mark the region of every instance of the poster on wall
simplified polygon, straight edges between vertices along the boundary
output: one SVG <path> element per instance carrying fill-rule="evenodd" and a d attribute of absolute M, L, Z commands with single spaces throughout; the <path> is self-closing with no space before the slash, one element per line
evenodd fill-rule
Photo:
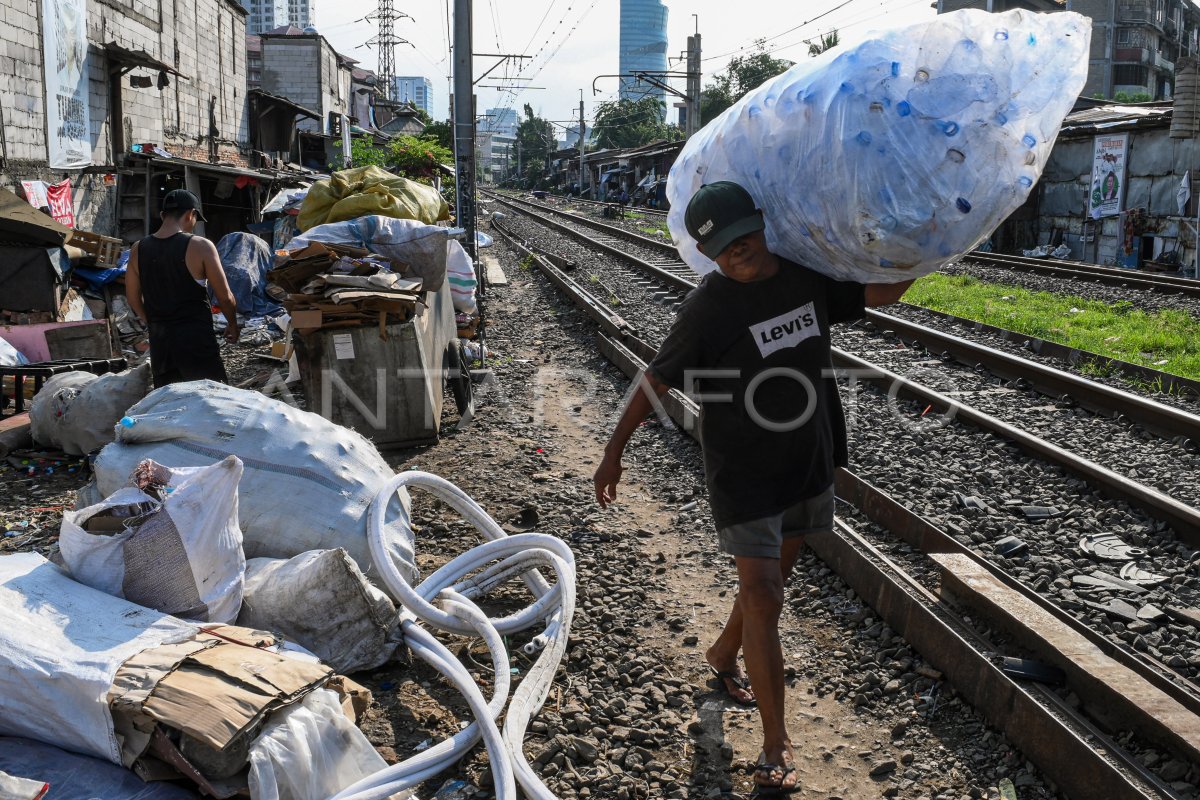
<path fill-rule="evenodd" d="M 1122 211 L 1125 186 L 1125 166 L 1128 147 L 1128 133 L 1096 136 L 1094 142 L 1094 156 L 1089 204 L 1089 215 L 1094 219 L 1117 215 Z"/>
<path fill-rule="evenodd" d="M 51 168 L 68 169 L 88 167 L 92 162 L 90 132 L 87 52 L 87 0 L 43 0 L 43 51 L 47 100 L 47 132 L 48 160 Z"/>
<path fill-rule="evenodd" d="M 50 215 L 62 225 L 73 228 L 75 224 L 71 186 L 70 180 L 64 180 L 60 183 L 47 185 L 46 193 Z"/>

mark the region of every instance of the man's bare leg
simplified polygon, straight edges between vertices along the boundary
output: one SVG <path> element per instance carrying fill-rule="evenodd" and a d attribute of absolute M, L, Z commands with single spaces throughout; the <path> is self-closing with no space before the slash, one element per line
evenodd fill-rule
<path fill-rule="evenodd" d="M 738 657 L 742 647 L 743 613 L 738 593 L 734 601 L 730 615 L 718 638 L 705 654 L 707 662 L 715 669 L 722 672 L 736 672 Z M 781 577 L 785 586 L 804 543 L 804 537 L 791 537 L 783 540 L 780 564 Z M 753 693 L 742 690 L 727 681 L 727 690 L 737 699 L 743 702 L 753 698 Z"/>

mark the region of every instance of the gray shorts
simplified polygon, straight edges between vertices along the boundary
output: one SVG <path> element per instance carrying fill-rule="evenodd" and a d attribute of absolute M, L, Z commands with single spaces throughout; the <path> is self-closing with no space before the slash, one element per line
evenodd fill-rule
<path fill-rule="evenodd" d="M 735 556 L 770 558 L 780 559 L 783 539 L 803 536 L 810 533 L 829 531 L 833 528 L 834 508 L 834 487 L 830 486 L 827 490 L 816 496 L 803 500 L 780 513 L 718 529 L 720 551 Z"/>

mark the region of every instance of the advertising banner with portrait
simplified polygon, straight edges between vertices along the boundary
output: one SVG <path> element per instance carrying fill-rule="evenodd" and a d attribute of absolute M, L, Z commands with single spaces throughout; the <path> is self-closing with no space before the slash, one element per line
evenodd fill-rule
<path fill-rule="evenodd" d="M 86 0 L 43 0 L 43 48 L 47 105 L 47 140 L 49 166 L 55 169 L 74 169 L 92 165 L 92 149 L 90 141 L 89 86 Z"/>
<path fill-rule="evenodd" d="M 1117 215 L 1123 210 L 1123 200 L 1125 189 L 1125 171 L 1128 148 L 1128 133 L 1095 136 L 1094 144 L 1094 156 L 1091 185 L 1089 196 L 1089 216 L 1094 219 Z"/>

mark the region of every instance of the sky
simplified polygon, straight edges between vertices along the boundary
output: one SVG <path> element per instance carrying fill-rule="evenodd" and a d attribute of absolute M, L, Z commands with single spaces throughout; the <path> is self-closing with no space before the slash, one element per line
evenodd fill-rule
<path fill-rule="evenodd" d="M 474 77 L 478 78 L 503 59 L 481 54 L 532 55 L 526 60 L 509 59 L 477 84 L 477 107 L 480 114 L 489 108 L 510 107 L 520 113 L 527 102 L 539 116 L 557 124 L 559 132 L 577 118 L 581 96 L 589 122 L 598 103 L 617 98 L 617 77 L 597 77 L 618 73 L 619 16 L 620 0 L 473 0 Z M 765 37 L 774 57 L 795 61 L 808 58 L 806 41 L 837 27 L 843 43 L 859 39 L 872 30 L 905 25 L 934 17 L 933 0 L 806 0 L 785 4 L 777 0 L 668 0 L 668 57 L 673 58 L 686 52 L 686 38 L 698 30 L 702 37 L 702 84 L 706 87 L 734 56 L 754 50 L 754 40 Z M 452 64 L 448 45 L 454 0 L 393 0 L 395 11 L 410 15 L 396 23 L 396 35 L 412 43 L 395 49 L 396 74 L 428 76 L 433 85 L 431 113 L 435 119 L 447 119 Z M 367 18 L 376 8 L 376 0 L 313 0 L 318 31 L 340 52 L 372 70 L 377 67 L 377 50 L 362 45 L 377 33 L 377 22 Z M 490 88 L 517 74 L 533 80 L 508 81 L 506 85 L 531 87 L 516 93 Z"/>

